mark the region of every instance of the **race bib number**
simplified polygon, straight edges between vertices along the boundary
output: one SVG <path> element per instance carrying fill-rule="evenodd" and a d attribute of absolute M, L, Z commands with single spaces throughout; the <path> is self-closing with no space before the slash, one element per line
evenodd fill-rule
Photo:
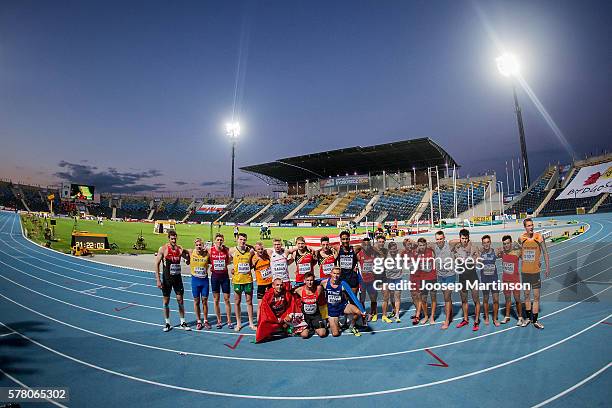
<path fill-rule="evenodd" d="M 170 264 L 170 268 L 169 269 L 170 275 L 180 275 L 181 273 L 181 265 L 179 264 Z"/>
<path fill-rule="evenodd" d="M 310 271 L 311 269 L 311 265 L 309 264 L 304 264 L 300 263 L 299 265 L 298 263 L 298 268 L 299 274 L 303 274 L 302 275 Z"/>
<path fill-rule="evenodd" d="M 328 303 L 331 304 L 336 304 L 341 302 L 342 298 L 340 295 L 330 294 L 328 294 L 327 299 Z"/>
<path fill-rule="evenodd" d="M 246 263 L 239 263 L 237 267 L 239 275 L 240 274 L 249 274 L 251 270 L 250 264 Z"/>
<path fill-rule="evenodd" d="M 272 269 L 273 277 L 277 278 L 281 278 L 284 282 L 289 280 L 289 275 L 287 269 L 287 263 L 285 262 L 280 262 L 274 264 Z"/>
<path fill-rule="evenodd" d="M 523 253 L 523 260 L 526 262 L 535 262 L 536 255 L 536 251 L 534 250 L 524 250 Z"/>
<path fill-rule="evenodd" d="M 503 262 L 503 273 L 508 274 L 514 274 L 515 268 L 515 264 L 511 262 Z"/>
<path fill-rule="evenodd" d="M 207 268 L 203 267 L 195 267 L 193 270 L 194 275 L 198 277 L 205 278 L 207 277 Z"/>
<path fill-rule="evenodd" d="M 485 264 L 483 267 L 483 274 L 486 275 L 493 275 L 495 272 L 495 265 L 493 264 Z"/>
<path fill-rule="evenodd" d="M 353 258 L 352 256 L 342 255 L 340 257 L 340 268 L 343 269 L 352 269 L 353 265 Z"/>
<path fill-rule="evenodd" d="M 267 268 L 260 271 L 261 278 L 264 280 L 270 278 L 272 273 L 270 268 Z"/>
<path fill-rule="evenodd" d="M 225 259 L 214 259 L 213 262 L 213 266 L 215 271 L 223 271 L 226 267 Z"/>
<path fill-rule="evenodd" d="M 308 314 L 312 314 L 316 313 L 317 309 L 317 304 L 311 304 L 303 303 L 303 307 L 304 313 Z"/>
<path fill-rule="evenodd" d="M 424 272 L 431 272 L 432 270 L 432 264 L 431 260 L 422 260 L 421 263 L 421 270 Z"/>
<path fill-rule="evenodd" d="M 371 262 L 364 262 L 362 266 L 362 273 L 372 273 L 373 271 L 373 263 Z"/>
<path fill-rule="evenodd" d="M 334 265 L 330 263 L 331 264 L 323 264 L 323 273 L 326 275 L 330 275 L 332 270 L 334 266 Z"/>

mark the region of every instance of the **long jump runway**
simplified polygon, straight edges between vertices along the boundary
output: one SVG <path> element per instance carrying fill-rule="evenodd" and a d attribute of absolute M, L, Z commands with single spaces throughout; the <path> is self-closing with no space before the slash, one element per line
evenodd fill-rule
<path fill-rule="evenodd" d="M 587 232 L 570 240 L 549 247 L 551 256 L 551 277 L 543 281 L 540 318 L 546 329 L 515 327 L 516 321 L 498 327 L 481 325 L 480 332 L 471 332 L 471 325 L 461 329 L 440 330 L 440 325 L 412 326 L 407 313 L 400 324 L 370 323 L 371 330 L 360 337 L 345 334 L 337 338 L 285 339 L 254 345 L 254 333 L 247 328 L 238 333 L 228 330 L 162 332 L 161 294 L 151 273 L 101 264 L 51 251 L 24 239 L 17 214 L 0 212 L 0 387 L 70 387 L 70 401 L 49 404 L 79 407 L 126 406 L 173 407 L 184 406 L 316 406 L 332 403 L 339 406 L 442 406 L 609 406 L 611 398 L 612 322 L 612 214 L 577 217 L 589 226 Z M 189 279 L 185 279 L 187 319 L 193 323 Z M 179 323 L 174 300 L 171 315 L 174 324 Z"/>

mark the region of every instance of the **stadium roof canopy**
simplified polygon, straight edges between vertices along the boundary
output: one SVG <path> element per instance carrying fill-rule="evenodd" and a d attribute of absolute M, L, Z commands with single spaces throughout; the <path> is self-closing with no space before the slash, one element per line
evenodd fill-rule
<path fill-rule="evenodd" d="M 413 167 L 418 170 L 438 166 L 443 168 L 447 162 L 449 167 L 457 164 L 449 154 L 435 142 L 428 138 L 420 138 L 364 147 L 359 146 L 281 159 L 267 163 L 243 167 L 239 169 L 253 174 L 269 182 L 280 181 L 286 183 L 295 183 L 332 177 L 349 174 L 380 174 L 384 171 L 393 173 L 412 171 Z"/>

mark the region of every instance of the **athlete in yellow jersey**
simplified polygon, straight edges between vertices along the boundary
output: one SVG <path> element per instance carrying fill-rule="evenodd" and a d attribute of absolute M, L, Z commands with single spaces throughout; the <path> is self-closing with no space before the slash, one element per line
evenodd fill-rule
<path fill-rule="evenodd" d="M 549 257 L 544 239 L 540 233 L 534 233 L 534 224 L 532 219 L 526 218 L 523 222 L 525 232 L 519 237 L 519 243 L 521 246 L 522 268 L 522 282 L 530 284 L 533 291 L 533 310 L 531 304 L 530 289 L 525 289 L 525 300 L 526 318 L 523 322 L 522 327 L 526 326 L 531 322 L 538 329 L 543 329 L 544 327 L 538 320 L 539 305 L 541 282 L 540 274 L 541 264 L 541 258 L 543 255 L 545 262 L 545 276 L 547 279 L 550 275 L 550 270 Z"/>
<path fill-rule="evenodd" d="M 262 242 L 257 242 L 255 245 L 255 253 L 251 260 L 252 267 L 255 271 L 257 286 L 257 300 L 262 300 L 267 290 L 272 287 L 272 281 L 271 262 L 270 257 Z M 257 321 L 259 322 L 260 309 L 258 306 L 257 315 Z"/>
<path fill-rule="evenodd" d="M 204 247 L 202 239 L 196 237 L 195 244 L 195 248 L 190 253 L 190 267 L 192 279 L 191 285 L 192 287 L 192 294 L 194 302 L 194 311 L 197 319 L 196 330 L 201 330 L 203 327 L 207 330 L 212 328 L 207 318 L 208 314 L 208 298 L 209 288 L 208 269 L 210 265 L 210 260 L 208 251 Z M 202 310 L 204 317 L 204 323 L 202 324 L 200 308 L 200 297 L 202 304 Z"/>
<path fill-rule="evenodd" d="M 240 331 L 241 327 L 241 297 L 243 291 L 245 294 L 249 322 L 249 326 L 252 330 L 256 330 L 253 320 L 253 306 L 252 302 L 253 282 L 251 270 L 251 259 L 254 253 L 252 248 L 246 244 L 247 236 L 245 233 L 238 233 L 237 240 L 237 246 L 231 249 L 231 254 L 233 261 L 233 276 L 232 280 L 234 288 L 235 298 L 235 313 L 237 324 L 234 331 Z"/>

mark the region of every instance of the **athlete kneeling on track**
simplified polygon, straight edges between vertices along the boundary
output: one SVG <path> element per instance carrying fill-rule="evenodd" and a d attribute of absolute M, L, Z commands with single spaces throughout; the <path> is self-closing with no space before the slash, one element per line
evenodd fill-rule
<path fill-rule="evenodd" d="M 301 308 L 307 327 L 300 334 L 302 338 L 309 338 L 314 332 L 320 337 L 327 337 L 327 329 L 325 319 L 328 315 L 324 291 L 321 286 L 315 284 L 314 273 L 310 271 L 304 274 L 304 285 L 295 289 L 295 293 L 301 300 Z"/>
<path fill-rule="evenodd" d="M 325 289 L 328 308 L 328 318 L 330 329 L 332 336 L 337 337 L 341 335 L 341 330 L 339 320 L 340 316 L 345 315 L 351 315 L 350 331 L 356 336 L 362 336 L 355 326 L 356 319 L 360 316 L 365 319 L 365 314 L 356 306 L 348 302 L 348 296 L 340 278 L 341 272 L 340 267 L 334 267 L 331 274 L 331 278 L 322 281 L 321 286 Z"/>

